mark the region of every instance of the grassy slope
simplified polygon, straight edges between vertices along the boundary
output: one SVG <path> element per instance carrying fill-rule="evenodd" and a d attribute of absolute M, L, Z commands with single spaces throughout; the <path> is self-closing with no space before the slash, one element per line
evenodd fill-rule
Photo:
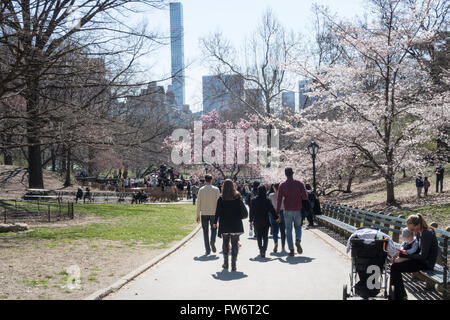
<path fill-rule="evenodd" d="M 327 200 L 337 201 L 355 207 L 364 208 L 368 210 L 377 211 L 390 212 L 396 215 L 401 215 L 408 216 L 415 213 L 423 213 L 427 221 L 438 223 L 439 228 L 444 229 L 450 225 L 450 164 L 445 165 L 444 188 L 444 193 L 435 194 L 435 176 L 433 173 L 434 167 L 423 173 L 428 176 L 431 184 L 428 198 L 417 198 L 417 190 L 415 186 L 415 176 L 408 172 L 408 177 L 403 179 L 402 174 L 397 174 L 397 182 L 395 188 L 395 196 L 398 202 L 398 206 L 388 206 L 385 204 L 386 198 L 385 183 L 383 179 L 368 179 L 354 185 L 352 194 L 331 195 Z"/>

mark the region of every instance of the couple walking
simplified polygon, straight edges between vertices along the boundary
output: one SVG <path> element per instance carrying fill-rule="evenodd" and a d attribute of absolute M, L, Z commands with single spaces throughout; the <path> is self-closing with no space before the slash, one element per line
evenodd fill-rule
<path fill-rule="evenodd" d="M 276 253 L 278 249 L 278 231 L 281 231 L 282 250 L 284 251 L 285 237 L 288 244 L 290 257 L 295 255 L 292 227 L 294 226 L 295 234 L 295 244 L 298 254 L 302 254 L 303 250 L 301 246 L 302 226 L 303 219 L 302 216 L 302 202 L 308 200 L 307 192 L 304 183 L 293 178 L 293 172 L 292 168 L 286 168 L 285 173 L 287 180 L 283 183 L 274 185 L 274 192 L 267 197 L 266 186 L 259 186 L 257 196 L 250 201 L 250 221 L 255 227 L 261 257 L 265 257 L 268 244 L 268 235 L 269 227 L 272 226 L 273 239 L 275 244 L 273 251 Z"/>
<path fill-rule="evenodd" d="M 205 185 L 198 191 L 197 206 L 197 223 L 201 218 L 206 255 L 210 255 L 211 251 L 216 252 L 215 242 L 216 234 L 224 239 L 222 248 L 224 259 L 223 269 L 228 269 L 229 265 L 229 249 L 231 241 L 231 247 L 232 259 L 231 263 L 232 271 L 236 271 L 236 266 L 239 244 L 239 237 L 244 231 L 242 220 L 248 217 L 248 212 L 242 199 L 241 195 L 236 189 L 235 185 L 232 180 L 228 179 L 224 181 L 221 195 L 218 187 L 212 186 L 212 175 L 205 175 Z M 211 238 L 209 238 L 209 227 L 211 227 Z"/>
<path fill-rule="evenodd" d="M 219 222 L 218 236 L 223 238 L 224 268 L 228 269 L 228 257 L 230 240 L 232 249 L 232 270 L 235 271 L 239 244 L 239 236 L 244 233 L 242 219 L 248 218 L 248 212 L 236 187 L 232 180 L 228 179 L 224 182 L 221 196 L 218 188 L 211 185 L 212 176 L 208 175 L 204 177 L 206 185 L 199 190 L 197 206 L 197 223 L 201 218 L 206 254 L 209 255 L 211 251 L 216 252 L 215 241 L 217 230 L 217 223 Z M 307 192 L 303 183 L 293 178 L 293 168 L 286 168 L 285 173 L 287 180 L 280 184 L 277 196 L 276 211 L 271 201 L 267 198 L 265 186 L 261 186 L 258 193 L 251 203 L 251 221 L 255 226 L 258 237 L 258 246 L 263 257 L 267 248 L 268 236 L 268 229 L 270 224 L 269 213 L 278 224 L 284 218 L 286 237 L 290 251 L 289 255 L 294 257 L 294 246 L 292 229 L 294 225 L 295 235 L 295 245 L 299 254 L 303 252 L 301 245 L 302 201 L 308 200 Z M 209 238 L 209 225 L 211 229 L 211 238 Z M 285 210 L 281 213 L 282 203 Z"/>

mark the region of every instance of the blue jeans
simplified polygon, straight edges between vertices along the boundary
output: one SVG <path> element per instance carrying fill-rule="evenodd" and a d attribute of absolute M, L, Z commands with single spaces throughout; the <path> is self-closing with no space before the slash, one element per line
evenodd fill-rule
<path fill-rule="evenodd" d="M 205 249 L 208 254 L 211 252 L 210 242 L 215 243 L 217 231 L 217 229 L 213 228 L 213 225 L 215 216 L 213 215 L 209 216 L 207 215 L 203 216 L 202 214 L 201 219 L 202 226 L 204 238 Z M 209 226 L 211 229 L 211 241 L 209 241 Z"/>
<path fill-rule="evenodd" d="M 288 244 L 288 246 L 290 250 L 294 249 L 293 237 L 292 232 L 292 226 L 294 223 L 294 225 L 296 240 L 301 240 L 302 231 L 301 227 L 302 223 L 302 215 L 301 211 L 298 211 L 284 210 L 284 215 L 286 230 L 286 236 Z"/>
<path fill-rule="evenodd" d="M 274 242 L 276 245 L 278 242 L 278 233 L 280 230 L 282 248 L 283 247 L 285 246 L 286 232 L 285 228 L 286 230 L 284 215 L 283 210 L 280 211 L 280 216 L 281 220 L 278 224 L 275 219 L 270 214 L 269 216 L 272 229 L 272 234 Z"/>

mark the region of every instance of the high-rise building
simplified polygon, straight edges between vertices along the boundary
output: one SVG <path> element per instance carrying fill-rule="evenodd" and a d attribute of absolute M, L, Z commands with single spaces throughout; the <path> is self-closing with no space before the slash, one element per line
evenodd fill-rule
<path fill-rule="evenodd" d="M 172 2 L 170 5 L 170 23 L 171 45 L 171 65 L 172 85 L 172 89 L 175 97 L 177 108 L 182 109 L 185 102 L 185 85 L 184 62 L 184 38 L 183 15 L 183 8 L 181 3 L 177 2 Z"/>
<path fill-rule="evenodd" d="M 288 92 L 282 92 L 282 107 L 285 108 L 289 109 L 293 112 L 295 112 L 295 92 L 291 91 L 286 91 Z"/>
<path fill-rule="evenodd" d="M 243 78 L 237 75 L 215 75 L 211 76 L 202 76 L 203 98 L 203 113 L 206 114 L 215 109 L 217 112 L 228 111 L 240 106 L 241 100 L 244 95 L 244 82 Z"/>
<path fill-rule="evenodd" d="M 310 90 L 305 88 L 312 82 L 309 80 L 302 80 L 300 81 L 299 82 L 299 110 L 305 109 L 305 108 L 310 106 L 312 103 L 314 101 L 305 94 L 311 91 Z"/>
<path fill-rule="evenodd" d="M 244 100 L 246 105 L 245 108 L 250 111 L 264 112 L 263 99 L 262 90 L 261 89 L 249 88 L 250 89 L 245 89 L 245 100 Z"/>

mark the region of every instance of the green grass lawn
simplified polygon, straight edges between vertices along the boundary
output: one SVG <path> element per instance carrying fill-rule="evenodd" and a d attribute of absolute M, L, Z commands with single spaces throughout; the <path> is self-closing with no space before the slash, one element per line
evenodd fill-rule
<path fill-rule="evenodd" d="M 40 227 L 32 227 L 30 231 L 25 233 L 18 233 L 14 234 L 14 238 L 55 240 L 57 242 L 68 242 L 81 239 L 99 239 L 125 241 L 130 245 L 138 243 L 146 245 L 158 244 L 158 247 L 165 247 L 170 242 L 182 239 L 194 229 L 196 225 L 195 216 L 195 208 L 192 204 L 162 205 L 142 205 L 106 204 L 78 204 L 74 206 L 74 212 L 101 217 L 103 221 L 100 223 L 94 223 L 63 228 L 39 226 Z M 12 233 L 0 235 L 0 237 L 10 237 Z"/>
<path fill-rule="evenodd" d="M 438 229 L 445 229 L 448 225 L 450 209 L 450 203 L 444 203 L 446 204 L 435 205 L 405 210 L 397 210 L 393 211 L 394 215 L 398 216 L 402 215 L 406 217 L 410 216 L 410 215 L 419 213 L 422 214 L 429 223 L 434 222 L 438 222 Z"/>

